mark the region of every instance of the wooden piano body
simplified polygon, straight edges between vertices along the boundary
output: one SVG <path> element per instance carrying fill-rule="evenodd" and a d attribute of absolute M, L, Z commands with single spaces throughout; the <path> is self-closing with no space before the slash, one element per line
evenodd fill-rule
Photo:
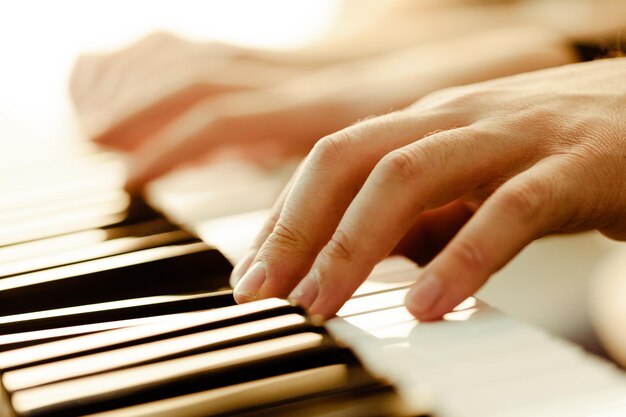
<path fill-rule="evenodd" d="M 392 258 L 382 263 L 350 302 L 322 328 L 309 322 L 298 309 L 276 300 L 257 305 L 262 314 L 280 307 L 282 313 L 250 317 L 248 310 L 234 306 L 226 289 L 229 264 L 240 256 L 265 213 L 254 209 L 267 206 L 280 184 L 270 175 L 259 178 L 255 198 L 241 199 L 242 190 L 230 185 L 215 186 L 214 204 L 178 200 L 178 204 L 196 207 L 185 228 L 199 233 L 208 245 L 122 192 L 123 168 L 118 158 L 83 142 L 42 149 L 5 150 L 2 154 L 0 225 L 0 364 L 2 380 L 1 416 L 62 415 L 141 416 L 188 415 L 305 415 L 336 416 L 431 414 L 441 416 L 626 416 L 626 376 L 613 365 L 543 331 L 513 319 L 475 299 L 469 299 L 438 323 L 419 323 L 401 306 L 406 287 L 419 273 L 419 268 L 402 258 Z M 142 343 L 112 341 L 142 332 Z M 222 320 L 231 316 L 246 316 L 241 322 Z M 263 330 L 264 318 L 278 327 Z M 156 330 L 177 338 L 153 336 Z M 214 322 L 227 323 L 219 328 L 206 324 Z M 165 203 L 156 192 L 155 203 Z M 173 217 L 180 221 L 174 206 Z"/>

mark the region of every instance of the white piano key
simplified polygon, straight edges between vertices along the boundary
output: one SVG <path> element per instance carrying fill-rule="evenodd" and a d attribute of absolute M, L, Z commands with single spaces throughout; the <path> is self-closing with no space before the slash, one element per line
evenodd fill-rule
<path fill-rule="evenodd" d="M 107 239 L 107 231 L 99 229 L 95 229 L 58 236 L 13 245 L 0 248 L 0 258 L 4 262 L 9 262 L 23 260 L 29 261 L 33 256 L 34 258 L 54 253 L 59 253 L 81 247 L 94 245 Z"/>
<path fill-rule="evenodd" d="M 0 280 L 0 290 L 4 290 L 62 279 L 67 276 L 79 275 L 107 269 L 117 268 L 138 263 L 144 263 L 175 256 L 203 251 L 207 249 L 206 243 L 200 242 L 176 246 L 166 246 L 146 249 L 142 251 L 127 253 L 118 255 L 113 258 L 96 259 L 77 264 L 68 265 L 48 270 L 39 271 L 7 278 Z"/>
<path fill-rule="evenodd" d="M 296 396 L 301 396 L 342 387 L 348 382 L 348 367 L 344 365 L 331 365 L 236 385 L 173 398 L 91 415 L 89 417 L 206 417 L 239 410 L 243 404 L 249 407 L 287 400 Z"/>
<path fill-rule="evenodd" d="M 191 327 L 209 321 L 218 321 L 230 318 L 234 315 L 244 315 L 251 314 L 268 309 L 280 307 L 288 305 L 287 301 L 271 298 L 252 303 L 221 308 L 213 310 L 157 316 L 113 322 L 79 326 L 74 326 L 80 329 L 86 329 L 82 332 L 107 330 L 133 326 L 133 328 L 119 330 L 115 332 L 115 343 L 122 343 L 185 327 Z M 78 345 L 83 352 L 99 346 L 106 342 L 111 342 L 113 338 L 111 332 L 101 332 L 76 338 L 48 343 L 44 345 L 37 345 L 0 353 L 0 369 L 26 362 L 33 356 L 37 357 L 43 353 L 50 354 L 62 354 L 70 348 L 75 349 Z M 0 336 L 0 340 L 4 338 L 19 338 L 19 334 Z M 123 305 L 123 301 L 110 303 L 104 303 L 100 306 L 105 306 L 109 304 L 119 304 Z M 40 331 L 54 334 L 55 329 Z M 146 298 L 147 302 L 153 298 Z"/>
<path fill-rule="evenodd" d="M 292 326 L 305 323 L 305 318 L 297 314 L 291 314 L 225 327 L 157 341 L 93 354 L 25 368 L 7 372 L 3 375 L 3 382 L 6 389 L 10 391 L 17 391 L 48 383 L 130 366 L 206 346 L 218 344 L 227 340 L 244 337 L 251 334 L 270 331 L 281 327 Z"/>
<path fill-rule="evenodd" d="M 94 207 L 110 207 L 114 210 L 122 210 L 129 205 L 130 200 L 127 194 L 122 190 L 104 190 L 100 193 L 83 196 L 75 199 L 49 202 L 45 204 L 32 206 L 18 209 L 2 213 L 0 211 L 0 227 L 4 229 L 9 226 L 18 223 L 30 223 L 31 221 L 66 213 L 78 213 L 84 211 L 90 210 Z"/>
<path fill-rule="evenodd" d="M 162 381 L 175 378 L 181 378 L 188 375 L 217 367 L 226 367 L 232 364 L 238 363 L 245 357 L 247 361 L 260 360 L 269 357 L 286 354 L 304 349 L 320 346 L 323 340 L 323 336 L 313 333 L 303 333 L 282 338 L 192 356 L 159 363 L 146 365 L 113 372 L 85 377 L 78 380 L 71 380 L 34 388 L 14 393 L 12 397 L 13 406 L 18 413 L 28 410 L 41 409 L 57 403 L 76 401 L 106 392 L 120 392 L 140 386 L 152 384 L 156 381 Z"/>
<path fill-rule="evenodd" d="M 466 416 L 482 415 L 499 416 L 510 410 L 526 408 L 533 404 L 557 401 L 563 399 L 574 399 L 596 390 L 608 389 L 616 384 L 615 374 L 608 374 L 593 368 L 589 369 L 580 360 L 558 369 L 548 367 L 541 369 L 526 370 L 522 373 L 510 372 L 504 377 L 490 383 L 468 384 L 465 390 L 440 396 L 440 403 L 445 410 L 450 410 L 451 415 Z M 571 406 L 562 404 L 558 412 L 554 415 L 569 415 L 566 410 Z M 520 367 L 526 363 L 519 363 Z"/>
<path fill-rule="evenodd" d="M 172 243 L 189 237 L 189 233 L 181 230 L 169 231 L 171 232 L 156 233 L 149 236 L 133 237 L 125 237 L 102 242 L 92 245 L 84 245 L 79 248 L 49 255 L 43 256 L 39 256 L 33 259 L 25 259 L 18 261 L 4 263 L 0 263 L 0 277 L 39 269 L 69 264 L 75 262 L 94 259 L 148 248 Z"/>
<path fill-rule="evenodd" d="M 61 337 L 91 335 L 89 334 L 112 330 L 145 325 L 150 324 L 160 324 L 167 322 L 171 319 L 178 320 L 191 313 L 179 313 L 175 314 L 113 321 L 49 329 L 0 335 L 0 345 L 15 344 L 34 339 L 43 340 L 52 340 Z M 21 352 L 21 348 L 0 353 L 0 369 L 2 365 L 3 356 L 17 352 Z M 73 337 L 70 341 L 64 340 L 57 341 L 51 343 L 73 343 L 77 341 Z M 40 345 L 22 348 L 23 349 L 31 349 L 39 348 Z M 45 348 L 49 347 L 46 343 Z"/>
<path fill-rule="evenodd" d="M 402 286 L 401 288 L 386 292 L 382 292 L 371 295 L 365 295 L 360 297 L 352 298 L 346 302 L 342 308 L 337 313 L 337 317 L 344 317 L 383 309 L 387 309 L 397 307 L 404 305 L 404 299 L 408 290 L 406 287 Z"/>
<path fill-rule="evenodd" d="M 607 385 L 602 385 L 593 389 L 589 389 L 576 395 L 565 395 L 558 398 L 552 398 L 538 403 L 523 405 L 510 410 L 502 410 L 497 417 L 524 417 L 528 416 L 539 417 L 568 416 L 566 417 L 622 417 L 626 415 L 626 384 L 611 382 Z"/>

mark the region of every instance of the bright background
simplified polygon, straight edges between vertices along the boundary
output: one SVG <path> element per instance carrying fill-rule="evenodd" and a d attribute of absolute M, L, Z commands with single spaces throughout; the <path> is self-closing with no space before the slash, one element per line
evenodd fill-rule
<path fill-rule="evenodd" d="M 0 142 L 30 139 L 51 140 L 61 135 L 73 134 L 75 126 L 67 91 L 67 80 L 74 61 L 81 52 L 92 52 L 119 48 L 155 30 L 171 31 L 192 39 L 214 39 L 249 46 L 276 48 L 290 48 L 299 46 L 319 36 L 338 13 L 340 3 L 336 0 L 265 0 L 261 1 L 249 0 L 208 1 L 187 0 L 169 1 L 135 0 L 82 1 L 78 0 L 41 1 L 27 0 L 0 3 Z M 15 132 L 16 136 L 6 133 Z"/>

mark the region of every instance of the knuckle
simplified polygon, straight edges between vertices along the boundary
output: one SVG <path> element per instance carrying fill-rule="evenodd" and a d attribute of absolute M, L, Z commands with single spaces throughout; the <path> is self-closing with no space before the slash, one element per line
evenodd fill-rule
<path fill-rule="evenodd" d="M 455 107 L 462 107 L 473 106 L 480 103 L 485 100 L 486 92 L 480 89 L 470 88 L 459 88 L 453 91 L 448 97 L 447 105 Z"/>
<path fill-rule="evenodd" d="M 501 194 L 498 200 L 501 208 L 503 212 L 511 214 L 511 217 L 517 221 L 528 222 L 538 219 L 537 217 L 543 215 L 547 206 L 552 198 L 552 189 L 549 185 L 548 181 L 532 180 L 517 184 Z"/>
<path fill-rule="evenodd" d="M 451 256 L 471 271 L 481 271 L 485 269 L 487 265 L 486 263 L 486 259 L 482 250 L 476 245 L 471 242 L 464 240 L 458 240 L 451 245 L 450 250 Z"/>
<path fill-rule="evenodd" d="M 327 256 L 332 259 L 336 260 L 340 260 L 349 262 L 353 259 L 355 252 L 355 246 L 347 235 L 338 229 L 328 243 L 325 251 Z"/>
<path fill-rule="evenodd" d="M 270 250 L 274 251 L 276 250 L 294 252 L 292 251 L 301 252 L 305 252 L 309 246 L 309 240 L 305 233 L 296 228 L 284 223 L 286 222 L 278 220 L 267 239 Z M 264 245 L 264 251 L 268 251 L 268 247 Z"/>
<path fill-rule="evenodd" d="M 180 43 L 181 39 L 172 33 L 162 30 L 160 30 L 149 34 L 139 41 L 136 45 L 138 47 L 148 48 L 159 47 L 172 43 Z"/>
<path fill-rule="evenodd" d="M 316 143 L 311 151 L 310 158 L 314 163 L 327 164 L 331 164 L 344 161 L 348 154 L 352 137 L 351 129 L 346 129 L 323 138 Z"/>
<path fill-rule="evenodd" d="M 382 159 L 377 166 L 378 174 L 382 177 L 384 181 L 405 182 L 412 182 L 420 178 L 426 164 L 427 158 L 423 151 L 418 148 L 412 149 L 407 147 L 391 152 Z"/>

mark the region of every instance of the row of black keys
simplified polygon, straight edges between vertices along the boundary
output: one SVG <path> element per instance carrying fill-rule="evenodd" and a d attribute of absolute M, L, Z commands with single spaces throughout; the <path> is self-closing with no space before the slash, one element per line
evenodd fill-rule
<path fill-rule="evenodd" d="M 398 415 L 398 404 L 392 388 L 369 375 L 349 349 L 337 345 L 323 327 L 310 323 L 300 309 L 281 300 L 271 299 L 248 304 L 173 315 L 153 323 L 85 335 L 3 352 L 0 356 L 4 394 L 10 406 L 6 416 L 158 416 L 218 415 L 267 416 L 273 415 L 364 416 Z"/>
<path fill-rule="evenodd" d="M 3 398 L 0 402 L 0 416 L 74 416 L 95 414 L 104 416 L 213 415 L 321 415 L 371 416 L 393 414 L 396 403 L 392 388 L 370 376 L 348 349 L 337 345 L 323 328 L 310 323 L 299 308 L 275 299 L 236 307 L 227 286 L 231 265 L 220 253 L 171 223 L 140 200 L 131 200 L 123 210 L 113 207 L 110 214 L 100 212 L 82 226 L 38 230 L 17 224 L 13 229 L 30 231 L 25 234 L 3 234 L 0 255 L 0 363 Z"/>

